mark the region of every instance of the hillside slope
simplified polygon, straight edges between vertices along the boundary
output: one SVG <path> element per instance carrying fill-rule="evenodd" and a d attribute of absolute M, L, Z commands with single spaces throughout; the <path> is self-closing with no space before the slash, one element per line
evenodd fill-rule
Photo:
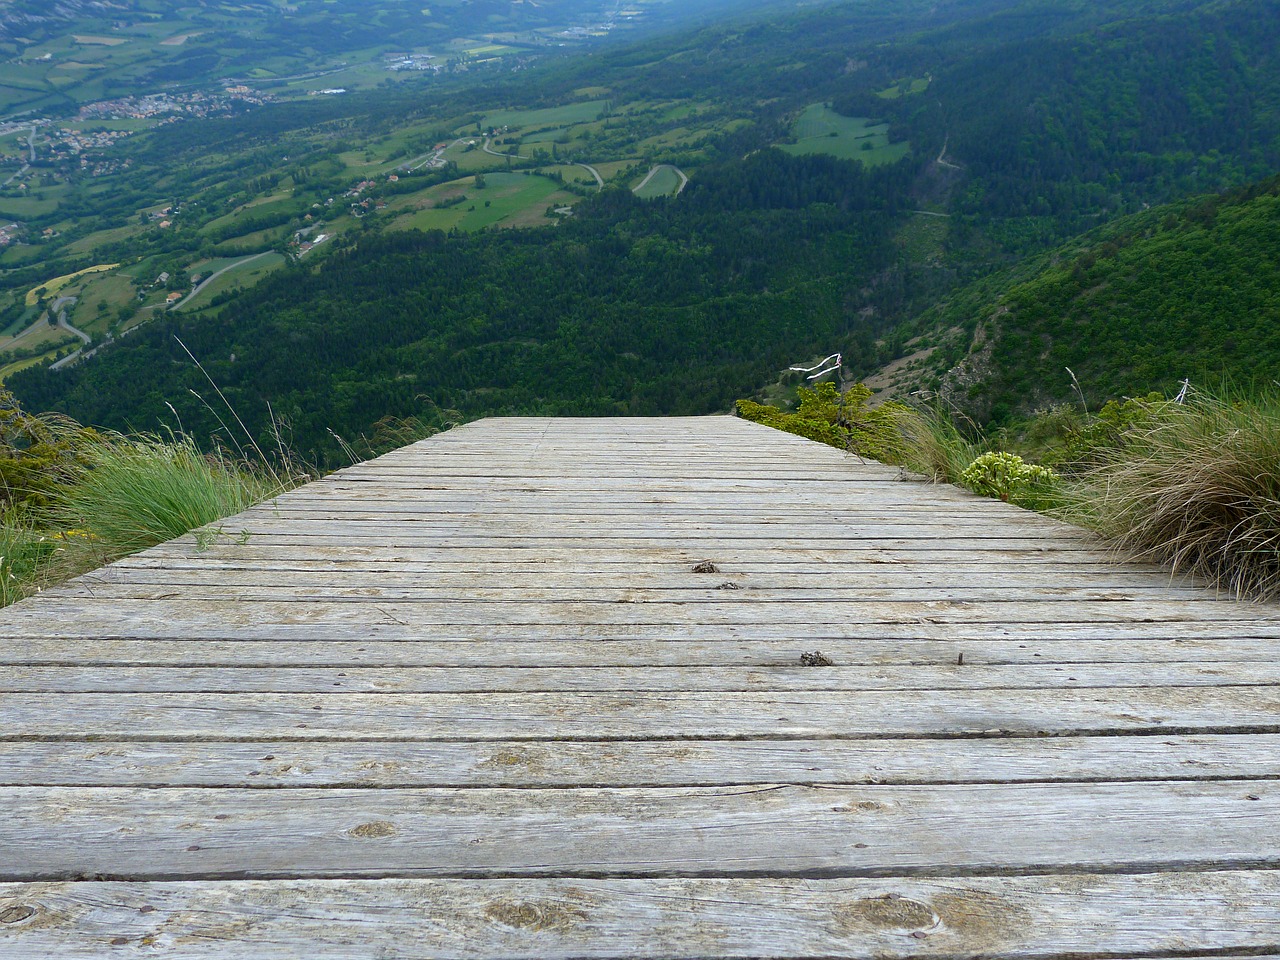
<path fill-rule="evenodd" d="M 961 291 L 907 325 L 902 334 L 935 349 L 930 360 L 899 380 L 897 390 L 936 389 L 981 419 L 1001 417 L 1074 396 L 1070 367 L 1090 402 L 1155 390 L 1172 391 L 1184 377 L 1205 385 L 1271 380 L 1280 366 L 1280 180 L 1280 176 L 1229 194 L 1180 203 L 1122 219 L 1025 266 L 990 277 Z"/>

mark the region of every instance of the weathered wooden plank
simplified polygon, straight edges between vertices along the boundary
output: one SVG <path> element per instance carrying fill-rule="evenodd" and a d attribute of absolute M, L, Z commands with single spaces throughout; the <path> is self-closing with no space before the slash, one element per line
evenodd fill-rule
<path fill-rule="evenodd" d="M 1260 665 L 1264 673 L 1276 659 L 1275 640 L 1231 636 L 1208 639 L 1157 639 L 1109 634 L 1103 639 L 1078 640 L 1059 628 L 1050 639 L 980 639 L 951 634 L 948 639 L 892 639 L 809 637 L 786 640 L 612 639 L 596 635 L 575 640 L 541 638 L 530 632 L 514 637 L 456 636 L 442 640 L 298 639 L 290 636 L 271 640 L 206 639 L 188 636 L 138 640 L 76 636 L 60 638 L 0 638 L 0 664 L 18 666 L 175 667 L 419 667 L 427 663 L 439 668 L 556 667 L 733 667 L 741 669 L 791 667 L 799 664 L 801 654 L 817 649 L 840 666 L 922 666 L 949 670 L 963 656 L 963 666 L 1120 664 L 1159 672 L 1162 663 Z"/>
<path fill-rule="evenodd" d="M 465 789 L 262 790 L 164 788 L 0 787 L 0 851 L 0 881 L 75 879 L 87 874 L 119 879 L 199 879 L 390 876 L 799 876 L 976 875 L 1003 872 L 1280 868 L 1280 781 L 1252 781 L 905 786 L 822 786 L 757 784 L 691 788 Z"/>
<path fill-rule="evenodd" d="M 734 740 L 396 742 L 331 743 L 300 741 L 40 741 L 0 742 L 0 785 L 248 787 L 466 787 L 709 786 L 749 782 L 914 784 L 1239 779 L 1280 778 L 1280 734 L 1255 735 L 872 740 Z"/>
<path fill-rule="evenodd" d="M 881 585 L 775 588 L 721 575 L 718 584 L 692 584 L 682 587 L 651 587 L 616 584 L 590 587 L 544 586 L 535 578 L 526 583 L 463 588 L 422 583 L 344 583 L 303 582 L 281 576 L 278 582 L 224 582 L 223 578 L 210 576 L 177 583 L 148 584 L 88 577 L 45 591 L 49 598 L 90 598 L 100 601 L 123 600 L 166 600 L 178 595 L 187 603 L 233 599 L 243 603 L 340 602 L 346 600 L 376 600 L 434 603 L 473 602 L 604 603 L 694 603 L 719 604 L 732 601 L 807 603 L 845 602 L 856 607 L 879 601 L 891 603 L 1056 603 L 1205 601 L 1203 588 L 1152 586 L 1119 589 L 1113 586 L 1046 586 L 917 585 L 905 586 Z"/>
<path fill-rule="evenodd" d="M 657 497 L 640 494 L 590 496 L 561 494 L 551 490 L 478 496 L 447 491 L 396 490 L 393 500 L 366 484 L 340 496 L 324 496 L 314 491 L 304 498 L 269 500 L 244 512 L 243 516 L 300 517 L 331 519 L 375 519 L 425 515 L 479 519 L 512 514 L 526 520 L 565 515 L 583 521 L 602 521 L 611 516 L 679 518 L 758 523 L 855 524 L 870 521 L 917 519 L 937 523 L 938 504 L 929 500 L 907 502 L 900 498 L 860 496 L 856 506 L 835 510 L 829 497 L 761 497 L 754 501 L 741 495 L 687 494 Z M 1011 515 L 998 508 L 999 500 L 960 501 L 949 505 L 946 514 L 970 522 L 1028 518 L 1024 510 Z M 752 508 L 744 517 L 744 505 Z"/>
<path fill-rule="evenodd" d="M 762 550 L 749 544 L 726 549 L 723 544 L 689 546 L 675 541 L 655 546 L 561 545 L 544 545 L 536 550 L 509 543 L 425 543 L 402 545 L 363 543 L 322 543 L 242 538 L 231 525 L 220 534 L 209 531 L 207 541 L 188 535 L 129 558 L 136 563 L 174 559 L 211 561 L 315 561 L 339 563 L 465 563 L 472 565 L 511 563 L 563 564 L 570 568 L 658 565 L 663 570 L 682 570 L 708 559 L 725 568 L 779 568 L 801 565 L 810 570 L 839 569 L 883 562 L 922 563 L 985 570 L 994 565 L 1005 567 L 1014 564 L 1050 566 L 1083 565 L 1114 569 L 1118 559 L 1102 550 L 1078 548 L 1071 543 L 1052 550 L 1040 541 L 1020 541 L 1015 544 L 966 546 L 962 541 L 884 541 L 862 546 L 838 545 L 830 550 L 825 543 L 792 541 Z"/>
<path fill-rule="evenodd" d="M 0 738 L 182 739 L 186 738 L 245 739 L 271 738 L 404 740 L 725 738 L 740 737 L 799 738 L 834 736 L 849 738 L 1015 735 L 1274 732 L 1280 729 L 1280 691 L 1273 687 L 1169 687 L 1080 690 L 945 690 L 909 695 L 899 691 L 864 691 L 854 696 L 840 691 L 691 693 L 687 692 L 636 693 L 326 694 L 0 694 Z"/>
<path fill-rule="evenodd" d="M 423 629 L 493 625 L 537 625 L 550 630 L 557 624 L 633 626 L 644 624 L 695 624 L 703 630 L 750 624 L 790 633 L 809 633 L 820 624 L 841 624 L 854 621 L 864 624 L 971 624 L 995 622 L 1039 623 L 1180 623 L 1190 621 L 1249 624 L 1261 619 L 1257 607 L 1214 599 L 1192 600 L 988 601 L 970 603 L 944 600 L 823 601 L 751 600 L 748 591 L 715 591 L 715 600 L 700 598 L 692 602 L 646 601 L 638 596 L 619 601 L 552 601 L 492 600 L 406 601 L 355 596 L 300 601 L 260 600 L 248 605 L 235 597 L 188 601 L 180 591 L 161 592 L 155 599 L 145 600 L 60 596 L 53 594 L 15 607 L 4 617 L 11 630 L 33 624 L 39 636 L 48 617 L 44 606 L 56 603 L 61 615 L 86 627 L 95 623 L 107 635 L 148 625 L 220 624 L 225 629 L 265 624 L 331 624 L 357 631 L 387 621 Z"/>
<path fill-rule="evenodd" d="M 374 538 L 387 544 L 409 543 L 418 539 L 464 542 L 477 539 L 555 545 L 568 541 L 615 542 L 621 546 L 660 544 L 673 539 L 694 544 L 713 541 L 768 549 L 770 545 L 799 539 L 821 541 L 825 547 L 874 543 L 895 538 L 947 542 L 972 541 L 977 545 L 990 544 L 997 547 L 1031 541 L 1053 549 L 1075 544 L 1086 547 L 1097 544 L 1095 538 L 1069 527 L 1060 531 L 1047 524 L 976 521 L 970 524 L 929 524 L 903 520 L 899 522 L 832 527 L 785 525 L 768 525 L 667 522 L 577 524 L 567 521 L 507 524 L 500 515 L 486 524 L 460 522 L 422 513 L 414 518 L 400 520 L 392 530 L 385 520 L 312 519 L 263 517 L 238 518 L 215 525 L 240 538 L 319 539 L 338 535 L 356 540 Z"/>
<path fill-rule="evenodd" d="M 564 535 L 592 536 L 617 534 L 621 539 L 674 533 L 723 536 L 727 539 L 757 536 L 764 538 L 806 538 L 818 540 L 851 536 L 890 536 L 905 527 L 924 531 L 945 530 L 976 537 L 1037 534 L 1046 538 L 1096 540 L 1089 532 L 1051 522 L 1033 512 L 1019 517 L 968 516 L 936 511 L 907 516 L 868 515 L 864 517 L 782 517 L 774 519 L 726 513 L 723 517 L 692 513 L 681 515 L 656 511 L 627 513 L 604 511 L 591 515 L 558 511 L 545 513 L 518 513 L 510 511 L 448 512 L 417 508 L 394 512 L 371 509 L 339 511 L 262 511 L 239 516 L 236 522 L 252 532 L 295 531 L 302 535 L 313 530 L 340 527 L 358 532 L 370 530 L 370 525 L 396 522 L 408 530 L 430 530 L 443 536 L 475 531 L 485 535 L 523 536 L 547 531 L 550 516 L 557 531 Z"/>
<path fill-rule="evenodd" d="M 79 583 L 94 585 L 105 584 L 197 586 L 212 583 L 229 586 L 319 587 L 344 588 L 429 586 L 436 589 L 473 590 L 479 581 L 496 590 L 502 586 L 533 586 L 544 591 L 610 589 L 623 585 L 635 590 L 704 590 L 731 581 L 743 588 L 814 592 L 877 588 L 954 588 L 963 578 L 941 564 L 870 563 L 860 568 L 854 564 L 821 572 L 780 572 L 776 570 L 742 569 L 705 574 L 615 566 L 611 573 L 586 568 L 570 572 L 544 563 L 528 563 L 497 570 L 492 566 L 474 563 L 467 569 L 441 569 L 436 564 L 371 564 L 338 568 L 320 561 L 309 564 L 212 562 L 160 562 L 152 560 L 144 565 L 116 564 L 80 577 Z M 989 574 L 988 589 L 1102 589 L 1180 594 L 1189 588 L 1204 597 L 1203 589 L 1159 574 L 1095 567 L 1043 570 L 1010 564 L 1008 568 Z"/>
<path fill-rule="evenodd" d="M 908 879 L 409 880 L 36 883 L 0 885 L 0 909 L 24 918 L 0 926 L 0 943 L 8 960 L 94 960 L 126 951 L 204 960 L 243 960 L 250 944 L 254 960 L 293 960 L 300 955 L 321 960 L 375 955 L 392 960 L 494 956 L 535 960 L 660 956 L 677 960 L 702 960 L 707 957 L 879 960 L 941 960 L 961 956 L 1056 958 L 1087 956 L 1187 956 L 1236 950 L 1257 958 L 1280 942 L 1280 877 L 1268 871 L 1218 871 L 1207 873 Z"/>
<path fill-rule="evenodd" d="M 1237 663 L 1173 662 L 1162 663 L 991 665 L 974 662 L 930 665 L 813 668 L 802 664 L 796 656 L 790 663 L 747 667 L 715 667 L 689 663 L 677 666 L 514 667 L 366 666 L 319 667 L 311 666 L 233 667 L 165 666 L 157 667 L 11 666 L 0 675 L 0 693 L 128 692 L 281 693 L 649 692 L 668 691 L 737 692 L 754 691 L 817 691 L 1033 689 L 1084 689 L 1209 686 L 1280 686 L 1280 663 L 1270 661 Z"/>
<path fill-rule="evenodd" d="M 81 643 L 91 641 L 96 647 L 132 640 L 209 644 L 238 638 L 242 642 L 332 643 L 375 642 L 418 644 L 496 642 L 553 644 L 559 642 L 705 644 L 710 656 L 727 644 L 782 644 L 790 660 L 817 644 L 839 650 L 840 663 L 879 662 L 882 656 L 898 656 L 899 642 L 916 641 L 936 646 L 937 656 L 929 662 L 949 662 L 970 644 L 1020 642 L 1080 643 L 1081 650 L 1093 652 L 1075 659 L 1113 662 L 1139 659 L 1127 651 L 1135 641 L 1147 641 L 1150 651 L 1170 650 L 1162 659 L 1196 659 L 1189 651 L 1204 643 L 1213 645 L 1210 659 L 1233 659 L 1226 651 L 1264 649 L 1274 657 L 1274 640 L 1280 637 L 1280 621 L 1119 621 L 951 623 L 933 616 L 896 623 L 864 622 L 809 622 L 789 628 L 773 624 L 620 623 L 466 624 L 408 622 L 399 618 L 393 605 L 380 610 L 380 619 L 354 628 L 348 623 L 256 622 L 246 615 L 233 622 L 133 617 L 126 621 L 83 611 L 73 622 L 25 614 L 29 607 L 10 608 L 0 630 L 0 640 L 19 642 L 0 645 L 0 658 L 17 656 L 24 663 L 23 651 L 49 648 L 36 646 L 42 640 Z M 470 656 L 460 662 L 485 662 Z M 887 647 L 878 644 L 880 640 L 895 641 Z M 919 646 L 910 656 L 919 661 Z M 727 662 L 743 662 L 736 655 Z"/>

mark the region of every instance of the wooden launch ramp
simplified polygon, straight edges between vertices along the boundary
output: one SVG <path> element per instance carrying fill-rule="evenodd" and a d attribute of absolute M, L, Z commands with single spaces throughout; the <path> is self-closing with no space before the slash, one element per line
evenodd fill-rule
<path fill-rule="evenodd" d="M 0 613 L 0 958 L 668 957 L 1140 957 L 1280 955 L 1280 608 L 1231 602 L 1146 569 L 1113 564 L 1080 531 L 949 487 L 902 481 L 897 470 L 730 418 L 650 420 L 493 419 L 470 425 L 350 469 Z"/>

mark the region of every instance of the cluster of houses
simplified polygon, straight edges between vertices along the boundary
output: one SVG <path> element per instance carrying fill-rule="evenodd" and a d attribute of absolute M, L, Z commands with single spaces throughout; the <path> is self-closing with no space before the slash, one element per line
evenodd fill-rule
<path fill-rule="evenodd" d="M 387 53 L 386 58 L 386 68 L 391 71 L 430 71 L 438 73 L 444 69 L 444 65 L 434 61 L 438 60 L 434 55 L 413 53 Z"/>
<path fill-rule="evenodd" d="M 82 106 L 78 113 L 78 119 L 148 119 L 165 115 L 179 115 L 189 117 L 207 117 L 227 112 L 236 103 L 264 104 L 273 98 L 257 93 L 245 86 L 227 87 L 224 95 L 197 92 L 132 96 L 96 102 Z"/>

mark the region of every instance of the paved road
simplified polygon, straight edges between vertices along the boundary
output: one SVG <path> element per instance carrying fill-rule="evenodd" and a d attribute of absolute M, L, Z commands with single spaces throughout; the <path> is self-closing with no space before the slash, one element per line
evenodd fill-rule
<path fill-rule="evenodd" d="M 482 150 L 489 155 L 505 158 L 527 160 L 533 158 L 523 156 L 516 153 L 513 154 L 501 153 L 491 149 L 491 138 L 485 138 L 482 146 Z"/>
<path fill-rule="evenodd" d="M 589 164 L 580 162 L 575 165 L 577 165 L 584 168 L 593 175 L 597 183 L 599 189 L 604 189 L 604 182 L 603 178 L 597 169 L 593 166 Z"/>
<path fill-rule="evenodd" d="M 79 298 L 68 296 L 56 299 L 50 308 L 49 313 L 57 317 L 56 327 L 70 333 L 81 339 L 87 345 L 92 342 L 91 336 L 70 324 L 67 319 L 67 306 L 75 304 Z M 50 369 L 57 370 L 81 357 L 84 352 L 83 346 L 71 354 L 51 364 Z"/>
<path fill-rule="evenodd" d="M 31 167 L 31 162 L 34 162 L 36 158 L 35 139 L 38 127 L 33 124 L 28 141 L 28 145 L 30 152 L 30 161 L 26 163 L 16 172 L 7 179 L 3 185 L 7 186 L 15 180 L 25 174 Z"/>

